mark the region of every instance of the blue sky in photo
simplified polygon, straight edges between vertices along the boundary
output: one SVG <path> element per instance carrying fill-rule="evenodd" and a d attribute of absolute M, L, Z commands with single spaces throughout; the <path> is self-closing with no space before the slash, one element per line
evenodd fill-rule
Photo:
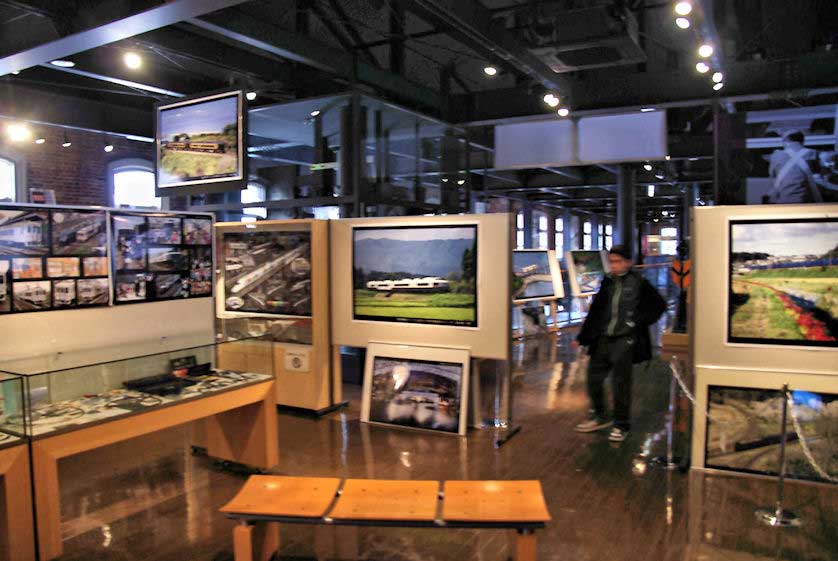
<path fill-rule="evenodd" d="M 226 125 L 237 123 L 237 96 L 232 96 L 225 98 L 209 101 L 190 106 L 188 105 L 162 110 L 160 117 L 160 127 L 159 134 L 161 139 L 170 140 L 174 134 L 186 133 L 192 135 L 200 133 L 220 133 Z"/>

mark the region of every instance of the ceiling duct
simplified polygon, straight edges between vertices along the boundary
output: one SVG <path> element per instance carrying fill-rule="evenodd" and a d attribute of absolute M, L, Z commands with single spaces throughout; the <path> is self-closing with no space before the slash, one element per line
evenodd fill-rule
<path fill-rule="evenodd" d="M 639 42 L 638 24 L 634 14 L 625 8 L 610 5 L 587 8 L 568 12 L 554 6 L 540 6 L 530 14 L 530 25 L 524 31 L 525 36 L 532 46 L 531 52 L 540 58 L 555 72 L 560 73 L 621 65 L 636 64 L 646 62 L 646 55 Z"/>

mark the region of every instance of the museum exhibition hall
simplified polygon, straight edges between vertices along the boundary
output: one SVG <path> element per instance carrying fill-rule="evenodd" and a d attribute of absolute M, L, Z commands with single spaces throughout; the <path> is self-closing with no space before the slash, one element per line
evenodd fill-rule
<path fill-rule="evenodd" d="M 836 561 L 838 551 L 838 3 L 830 0 L 0 0 L 0 561 Z"/>

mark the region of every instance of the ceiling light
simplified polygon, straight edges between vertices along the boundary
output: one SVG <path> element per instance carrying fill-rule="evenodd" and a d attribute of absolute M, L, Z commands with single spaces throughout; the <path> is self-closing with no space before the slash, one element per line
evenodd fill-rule
<path fill-rule="evenodd" d="M 712 45 L 708 44 L 703 44 L 699 47 L 698 52 L 699 56 L 703 58 L 708 58 L 713 55 L 714 49 Z"/>
<path fill-rule="evenodd" d="M 671 156 L 670 155 L 666 155 L 665 158 L 666 161 L 670 161 L 671 160 Z"/>
<path fill-rule="evenodd" d="M 20 72 L 18 71 L 12 71 L 11 74 L 15 75 L 19 75 Z"/>
<path fill-rule="evenodd" d="M 256 99 L 257 95 L 258 94 L 254 91 L 250 91 L 245 94 L 245 96 L 248 101 L 252 101 Z"/>
<path fill-rule="evenodd" d="M 558 97 L 551 93 L 548 93 L 543 97 L 543 101 L 549 106 L 553 108 L 557 107 L 561 103 Z"/>
<path fill-rule="evenodd" d="M 654 175 L 656 176 L 655 177 L 660 180 L 663 180 L 665 176 L 662 174 L 658 173 Z"/>
<path fill-rule="evenodd" d="M 647 186 L 647 196 L 651 198 L 655 196 L 655 185 L 651 184 Z"/>
<path fill-rule="evenodd" d="M 320 115 L 322 113 L 318 110 L 313 110 L 315 111 L 311 111 L 310 115 L 312 116 L 310 117 L 316 117 Z"/>
<path fill-rule="evenodd" d="M 491 77 L 492 76 L 496 76 L 498 72 L 497 68 L 493 66 L 485 66 L 483 70 L 486 75 Z"/>
<path fill-rule="evenodd" d="M 715 72 L 712 76 L 712 80 L 714 83 L 718 83 L 722 82 L 723 78 L 723 73 L 721 72 Z"/>
<path fill-rule="evenodd" d="M 639 110 L 642 112 L 652 112 L 656 110 L 655 108 L 651 107 L 644 107 Z"/>
<path fill-rule="evenodd" d="M 647 163 L 643 165 L 644 170 L 649 171 L 649 172 L 652 171 L 653 167 L 650 163 Z"/>
<path fill-rule="evenodd" d="M 567 108 L 563 108 L 558 109 L 557 114 L 561 117 L 567 117 L 571 111 Z"/>
<path fill-rule="evenodd" d="M 104 151 L 108 153 L 112 152 L 114 150 L 114 146 L 110 143 L 106 143 L 104 146 Z"/>
<path fill-rule="evenodd" d="M 457 184 L 460 185 L 464 185 L 466 181 L 463 179 L 461 179 L 457 181 Z"/>
<path fill-rule="evenodd" d="M 62 147 L 67 148 L 71 146 L 72 144 L 68 137 L 66 133 L 65 133 L 63 137 Z"/>
<path fill-rule="evenodd" d="M 44 137 L 40 137 L 35 140 L 36 145 L 37 144 L 43 144 L 47 141 L 46 140 Z"/>
<path fill-rule="evenodd" d="M 73 61 L 65 60 L 54 60 L 49 63 L 51 64 L 58 67 L 65 68 L 71 68 L 75 66 L 75 64 Z"/>
<path fill-rule="evenodd" d="M 713 88 L 716 92 L 717 91 L 721 90 L 724 86 L 725 85 L 721 82 L 717 83 L 713 86 Z"/>
<path fill-rule="evenodd" d="M 661 216 L 667 217 L 669 216 L 669 212 L 667 210 L 663 210 L 661 214 L 663 215 Z"/>
<path fill-rule="evenodd" d="M 703 62 L 698 62 L 695 67 L 698 72 L 703 74 L 707 73 L 710 69 L 709 65 Z"/>
<path fill-rule="evenodd" d="M 27 141 L 31 136 L 31 131 L 25 124 L 13 123 L 8 125 L 6 131 L 10 140 L 13 142 L 20 142 Z"/>
<path fill-rule="evenodd" d="M 690 2 L 685 1 L 681 1 L 676 4 L 675 9 L 676 14 L 683 16 L 689 15 L 692 11 L 692 6 Z"/>
<path fill-rule="evenodd" d="M 688 29 L 690 26 L 690 20 L 684 17 L 679 17 L 677 18 L 676 18 L 675 22 L 678 27 L 682 29 Z"/>
<path fill-rule="evenodd" d="M 126 52 L 123 57 L 124 62 L 127 67 L 134 70 L 139 69 L 142 65 L 142 58 L 137 53 L 133 52 Z"/>
<path fill-rule="evenodd" d="M 450 180 L 447 178 L 443 178 L 442 181 L 444 183 L 446 183 Z"/>

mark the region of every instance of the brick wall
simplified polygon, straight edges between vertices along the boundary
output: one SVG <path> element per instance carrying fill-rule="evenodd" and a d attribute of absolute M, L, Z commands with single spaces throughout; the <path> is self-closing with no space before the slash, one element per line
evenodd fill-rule
<path fill-rule="evenodd" d="M 106 138 L 101 134 L 54 127 L 40 126 L 33 130 L 36 136 L 46 137 L 46 143 L 38 145 L 31 141 L 24 143 L 10 143 L 4 136 L 0 141 L 0 146 L 16 151 L 25 157 L 27 172 L 27 200 L 29 188 L 54 189 L 57 204 L 74 205 L 96 205 L 109 206 L 111 202 L 107 187 L 106 170 L 110 162 L 126 158 L 137 158 L 151 161 L 154 153 L 153 144 L 129 140 L 119 137 L 106 137 L 114 145 L 114 150 L 108 154 L 103 150 Z M 72 145 L 67 148 L 61 147 L 65 131 Z"/>

